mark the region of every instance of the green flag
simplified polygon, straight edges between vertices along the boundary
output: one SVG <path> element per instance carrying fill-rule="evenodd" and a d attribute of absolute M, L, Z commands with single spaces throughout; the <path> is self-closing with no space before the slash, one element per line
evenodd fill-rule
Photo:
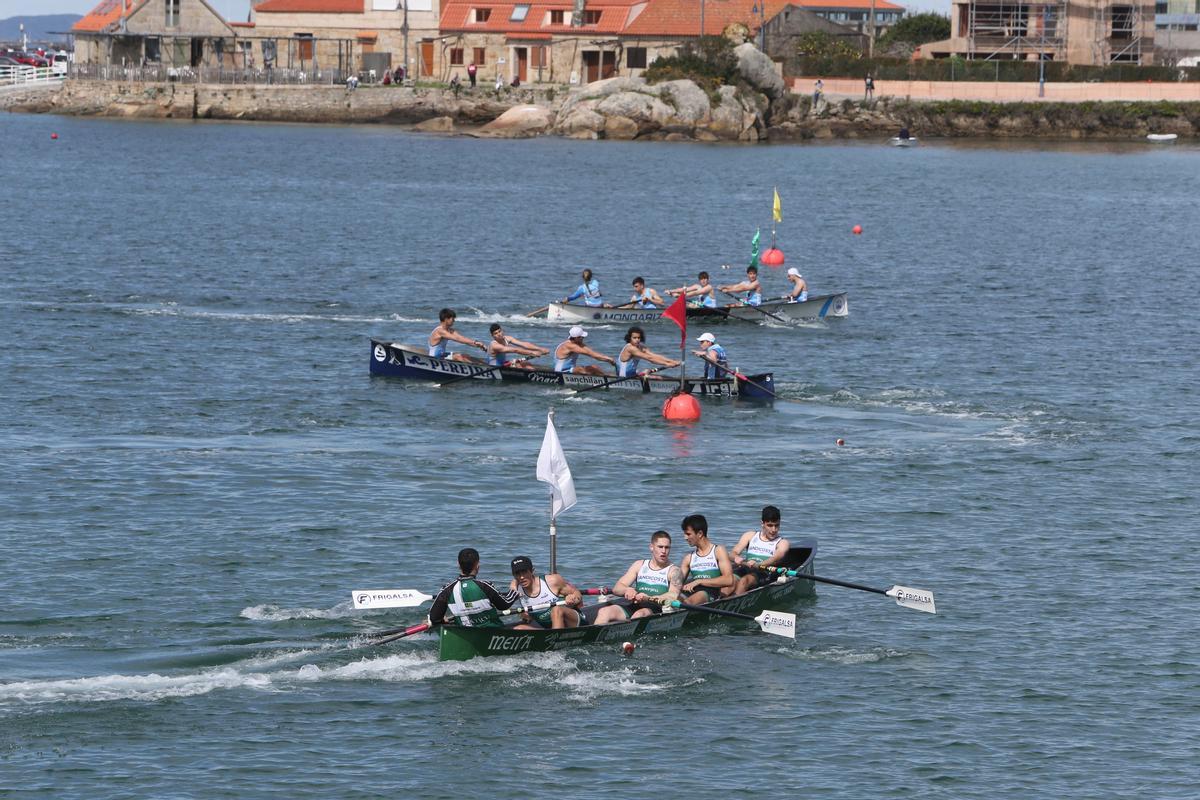
<path fill-rule="evenodd" d="M 756 228 L 756 232 L 752 240 L 752 249 L 751 258 L 749 266 L 757 268 L 759 265 L 758 260 L 759 252 L 760 230 Z"/>

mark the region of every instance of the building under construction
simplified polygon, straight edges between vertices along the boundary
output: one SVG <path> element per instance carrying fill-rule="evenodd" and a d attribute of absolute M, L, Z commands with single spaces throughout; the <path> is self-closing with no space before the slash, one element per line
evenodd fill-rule
<path fill-rule="evenodd" d="M 1105 65 L 1113 63 L 1153 64 L 1155 19 L 1155 3 L 1148 0 L 1049 0 L 1045 2 L 998 2 L 994 0 L 955 0 L 951 7 L 951 38 L 921 46 L 919 53 L 923 58 L 944 58 L 952 56 L 983 60 L 1012 59 L 1059 61 L 1082 65 Z"/>

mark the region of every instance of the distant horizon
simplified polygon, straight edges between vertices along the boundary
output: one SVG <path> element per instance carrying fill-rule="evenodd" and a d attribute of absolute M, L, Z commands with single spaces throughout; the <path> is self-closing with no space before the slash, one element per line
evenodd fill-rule
<path fill-rule="evenodd" d="M 0 0 L 0 19 L 23 16 L 37 16 L 53 14 L 86 14 L 98 4 L 99 0 Z M 229 21 L 240 21 L 246 19 L 250 9 L 249 0 L 206 0 L 210 5 Z M 928 11 L 949 14 L 950 0 L 891 0 L 905 7 L 909 13 L 919 13 Z"/>

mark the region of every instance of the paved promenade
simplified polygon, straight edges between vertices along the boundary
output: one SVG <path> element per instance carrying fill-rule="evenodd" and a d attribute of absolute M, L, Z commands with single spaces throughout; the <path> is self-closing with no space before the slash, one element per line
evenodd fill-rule
<path fill-rule="evenodd" d="M 1200 82 L 1182 83 L 1137 82 L 1075 83 L 1046 83 L 1043 97 L 1038 97 L 1038 84 L 1033 82 L 902 81 L 878 80 L 874 83 L 876 99 L 887 97 L 922 101 L 957 100 L 1000 102 L 1166 101 L 1187 102 L 1200 102 Z M 861 100 L 864 96 L 864 83 L 861 79 L 823 78 L 825 98 L 830 101 L 849 99 Z M 817 77 L 795 78 L 791 87 L 796 94 L 811 94 Z"/>

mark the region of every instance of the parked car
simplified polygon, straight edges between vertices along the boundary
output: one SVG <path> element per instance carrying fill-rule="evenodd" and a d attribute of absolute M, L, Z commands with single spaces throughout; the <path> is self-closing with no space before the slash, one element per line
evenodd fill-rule
<path fill-rule="evenodd" d="M 68 73 L 68 56 L 64 53 L 58 53 L 53 56 L 53 62 L 51 66 L 52 72 L 57 75 L 59 74 L 64 75 Z"/>
<path fill-rule="evenodd" d="M 47 59 L 33 54 L 21 52 L 10 53 L 9 56 L 16 59 L 20 63 L 35 67 L 49 67 L 50 63 Z"/>

